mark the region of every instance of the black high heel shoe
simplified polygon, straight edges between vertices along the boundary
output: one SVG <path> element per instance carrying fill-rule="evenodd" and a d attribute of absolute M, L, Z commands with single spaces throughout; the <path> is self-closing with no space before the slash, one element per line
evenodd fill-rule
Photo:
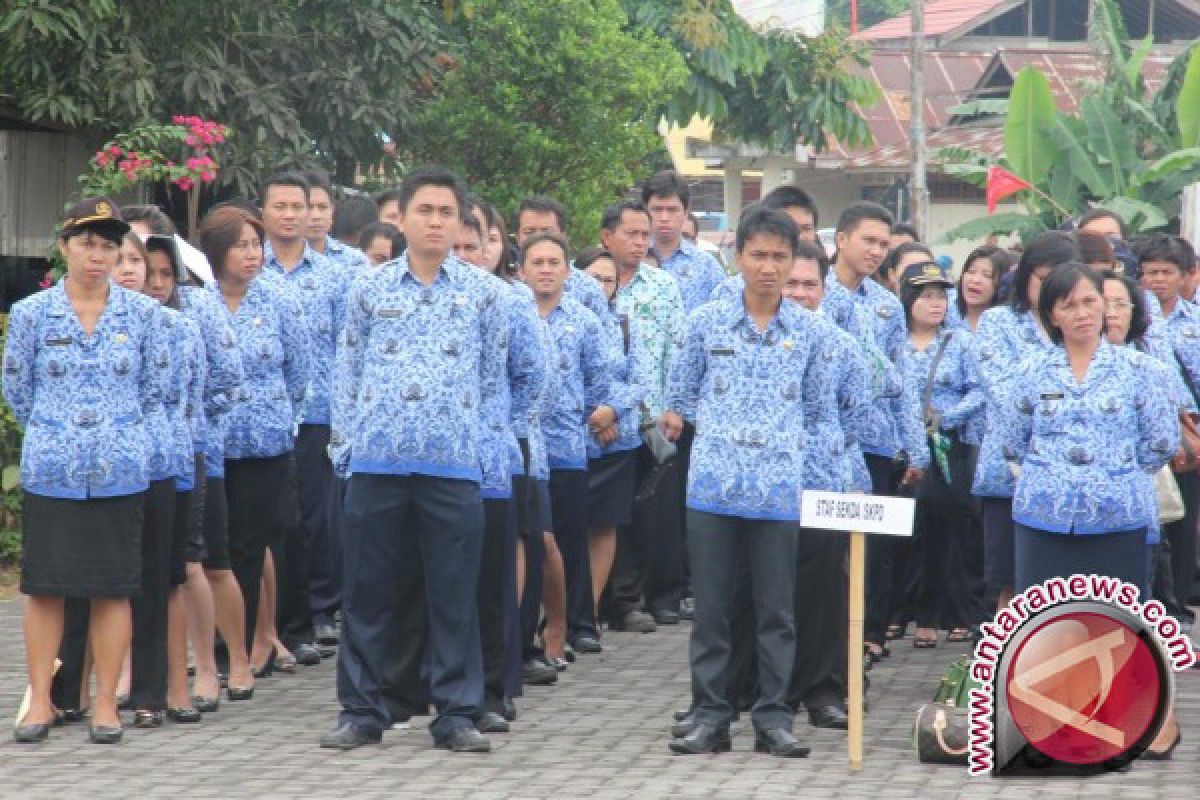
<path fill-rule="evenodd" d="M 271 675 L 277 667 L 276 662 L 276 650 L 273 646 L 266 661 L 262 666 L 256 667 L 252 664 L 251 667 L 251 673 L 255 679 L 265 678 Z"/>
<path fill-rule="evenodd" d="M 198 711 L 204 713 L 213 713 L 219 711 L 219 698 L 213 698 L 201 696 L 193 696 L 192 701 L 193 707 Z"/>
<path fill-rule="evenodd" d="M 255 690 L 254 687 L 242 688 L 230 686 L 227 689 L 227 694 L 228 700 L 232 702 L 243 701 L 252 699 Z"/>
<path fill-rule="evenodd" d="M 47 740 L 52 724 L 51 722 L 20 725 L 15 728 L 13 734 L 15 742 L 25 744 L 41 743 Z"/>

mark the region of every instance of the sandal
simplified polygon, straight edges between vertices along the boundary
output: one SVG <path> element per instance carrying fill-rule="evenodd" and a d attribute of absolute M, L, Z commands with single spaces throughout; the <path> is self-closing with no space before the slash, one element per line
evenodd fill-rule
<path fill-rule="evenodd" d="M 914 647 L 920 649 L 931 649 L 937 647 L 937 636 L 936 635 L 928 637 L 922 636 L 916 636 L 913 641 Z"/>
<path fill-rule="evenodd" d="M 965 642 L 969 640 L 971 634 L 969 629 L 965 628 L 954 628 L 947 634 L 946 641 L 949 642 Z"/>
<path fill-rule="evenodd" d="M 896 640 L 904 637 L 906 626 L 898 624 L 891 624 L 887 626 L 885 635 L 887 640 Z"/>

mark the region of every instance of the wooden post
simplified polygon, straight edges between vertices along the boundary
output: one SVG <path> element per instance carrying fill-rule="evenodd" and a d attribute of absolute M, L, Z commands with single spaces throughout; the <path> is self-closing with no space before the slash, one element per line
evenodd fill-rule
<path fill-rule="evenodd" d="M 853 531 L 850 537 L 849 560 L 849 621 L 848 644 L 848 745 L 850 766 L 853 771 L 861 771 L 863 762 L 863 708 L 864 692 L 863 688 L 864 652 L 865 534 Z"/>

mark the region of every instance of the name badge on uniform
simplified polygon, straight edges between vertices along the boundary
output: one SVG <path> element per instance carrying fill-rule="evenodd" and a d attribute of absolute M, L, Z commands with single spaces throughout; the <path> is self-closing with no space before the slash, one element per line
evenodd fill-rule
<path fill-rule="evenodd" d="M 404 313 L 402 309 L 396 308 L 388 308 L 384 309 L 380 309 L 377 313 L 378 316 L 382 318 L 394 318 L 399 317 Z"/>
<path fill-rule="evenodd" d="M 721 347 L 714 347 L 709 350 L 711 356 L 733 356 L 735 351 L 731 348 Z"/>
<path fill-rule="evenodd" d="M 1190 339 L 1197 338 L 1200 334 L 1200 330 L 1199 332 L 1195 326 L 1190 325 L 1183 328 L 1182 333 L 1183 336 Z"/>
<path fill-rule="evenodd" d="M 1053 392 L 1051 393 L 1042 393 L 1040 396 L 1041 399 L 1045 401 L 1056 401 L 1063 400 L 1065 395 L 1060 392 Z"/>
<path fill-rule="evenodd" d="M 71 337 L 61 337 L 59 338 L 54 338 L 46 339 L 43 343 L 47 346 L 65 346 L 70 345 L 73 341 Z"/>
<path fill-rule="evenodd" d="M 876 314 L 883 319 L 890 319 L 893 315 L 893 309 L 885 305 L 877 307 Z"/>

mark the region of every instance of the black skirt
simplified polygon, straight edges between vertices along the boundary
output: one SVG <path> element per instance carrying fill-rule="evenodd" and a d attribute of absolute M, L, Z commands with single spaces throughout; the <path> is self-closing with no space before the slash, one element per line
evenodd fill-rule
<path fill-rule="evenodd" d="M 628 525 L 631 521 L 636 469 L 635 449 L 605 455 L 588 461 L 588 524 L 592 527 Z"/>
<path fill-rule="evenodd" d="M 145 501 L 145 492 L 117 497 L 78 500 L 49 497 L 26 492 L 23 496 L 23 536 L 20 589 L 25 595 L 76 598 L 118 598 L 137 596 L 141 585 L 141 541 Z"/>

